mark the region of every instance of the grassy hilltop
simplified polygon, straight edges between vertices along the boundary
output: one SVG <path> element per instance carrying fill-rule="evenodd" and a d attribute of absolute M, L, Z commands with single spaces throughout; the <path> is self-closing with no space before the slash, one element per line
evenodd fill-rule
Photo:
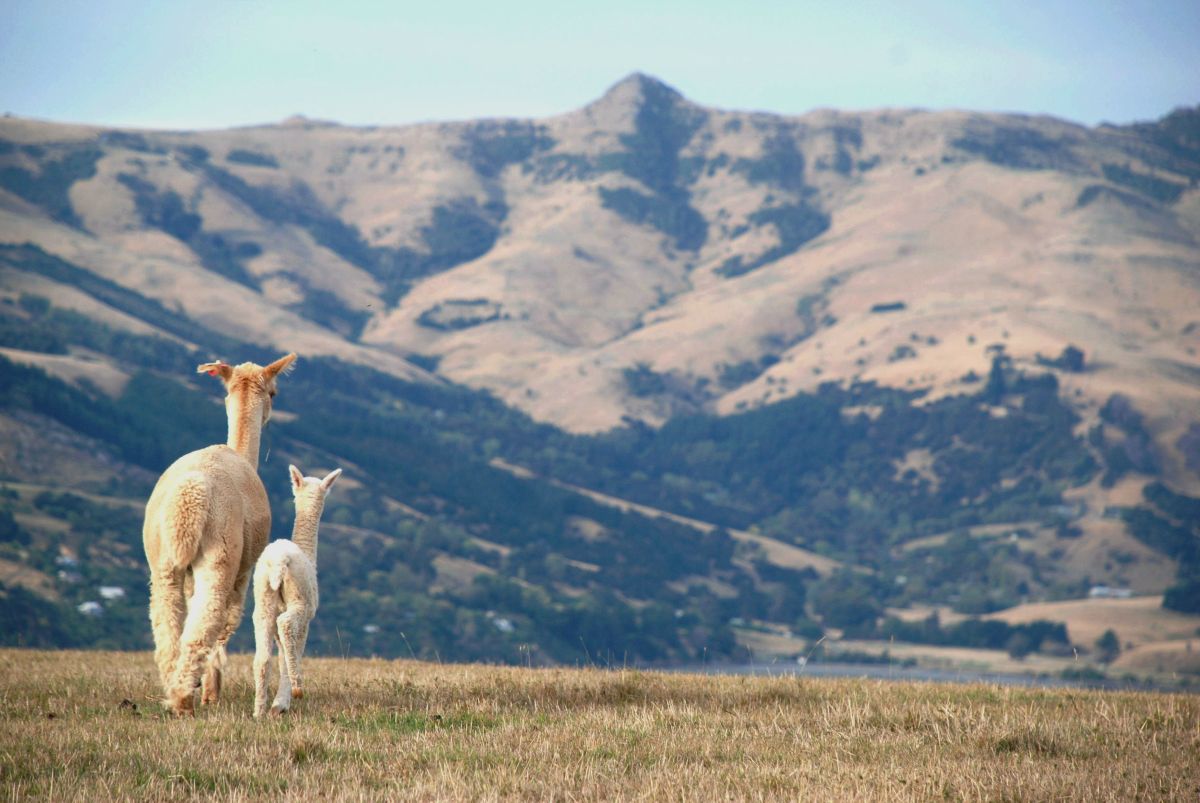
<path fill-rule="evenodd" d="M 306 665 L 309 693 L 284 720 L 252 721 L 248 656 L 235 656 L 225 699 L 193 720 L 170 721 L 155 703 L 157 684 L 150 656 L 143 653 L 89 653 L 0 650 L 0 790 L 7 799 L 299 798 L 460 799 L 931 799 L 1195 800 L 1200 785 L 1200 698 L 1186 695 L 1021 689 L 848 680 L 695 676 L 592 669 L 526 669 L 400 661 L 315 659 Z"/>

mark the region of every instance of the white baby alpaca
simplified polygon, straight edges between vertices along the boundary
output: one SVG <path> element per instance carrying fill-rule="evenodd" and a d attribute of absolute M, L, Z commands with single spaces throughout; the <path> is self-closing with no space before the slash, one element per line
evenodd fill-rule
<path fill-rule="evenodd" d="M 280 648 L 278 690 L 270 710 L 276 716 L 288 710 L 291 700 L 303 697 L 300 661 L 303 655 L 310 623 L 318 607 L 318 588 L 316 567 L 318 528 L 326 494 L 341 473 L 338 468 L 322 479 L 304 476 L 293 464 L 289 468 L 296 511 L 292 540 L 280 540 L 270 543 L 262 553 L 255 568 L 253 590 L 255 609 L 253 617 L 256 642 L 254 665 L 255 685 L 255 718 L 267 714 L 268 668 L 273 643 L 278 640 Z"/>

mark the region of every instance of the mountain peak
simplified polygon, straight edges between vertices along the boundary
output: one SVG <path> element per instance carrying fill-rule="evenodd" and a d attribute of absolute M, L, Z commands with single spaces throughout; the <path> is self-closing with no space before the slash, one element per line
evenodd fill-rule
<path fill-rule="evenodd" d="M 673 102 L 686 101 L 679 91 L 657 78 L 644 73 L 634 71 L 610 87 L 596 103 L 601 104 L 623 104 L 640 105 L 645 99 L 659 98 Z"/>
<path fill-rule="evenodd" d="M 286 118 L 278 124 L 282 127 L 308 129 L 322 127 L 339 127 L 338 123 L 334 121 L 309 118 L 303 114 L 297 113 Z"/>
<path fill-rule="evenodd" d="M 599 98 L 584 109 L 594 120 L 602 125 L 608 124 L 619 128 L 629 124 L 640 109 L 648 103 L 662 108 L 689 103 L 680 92 L 659 79 L 641 72 L 632 72 L 613 85 Z"/>
<path fill-rule="evenodd" d="M 615 92 L 635 90 L 639 92 L 664 92 L 682 98 L 681 93 L 663 81 L 651 75 L 638 71 L 634 71 L 623 78 L 611 87 L 605 94 L 611 94 Z"/>

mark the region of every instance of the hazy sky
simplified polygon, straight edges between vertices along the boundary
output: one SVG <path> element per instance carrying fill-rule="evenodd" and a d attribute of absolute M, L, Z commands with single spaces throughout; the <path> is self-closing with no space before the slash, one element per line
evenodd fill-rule
<path fill-rule="evenodd" d="M 633 70 L 655 75 L 701 105 L 799 114 L 816 107 L 859 109 L 893 106 L 1047 113 L 1085 123 L 1157 118 L 1177 106 L 1200 104 L 1200 0 L 988 2 L 917 0 L 898 3 L 842 2 L 655 2 L 648 0 L 464 2 L 427 0 L 423 3 L 285 0 L 162 0 L 1 0 L 0 10 L 0 112 L 64 121 L 150 127 L 201 128 L 275 121 L 296 113 L 351 124 L 386 124 L 493 116 L 542 117 L 577 109 Z"/>

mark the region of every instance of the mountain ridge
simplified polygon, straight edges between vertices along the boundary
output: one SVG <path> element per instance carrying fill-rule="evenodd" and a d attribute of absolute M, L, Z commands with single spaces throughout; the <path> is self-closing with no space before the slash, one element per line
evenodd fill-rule
<path fill-rule="evenodd" d="M 537 121 L 507 118 L 359 128 L 308 121 L 202 132 L 134 131 L 0 119 L 0 364 L 14 385 L 3 406 L 5 480 L 15 480 L 44 420 L 48 453 L 75 463 L 62 487 L 136 502 L 145 473 L 186 437 L 173 420 L 215 439 L 211 391 L 187 376 L 197 360 L 263 358 L 296 349 L 310 375 L 279 427 L 279 451 L 302 463 L 348 463 L 361 475 L 335 531 L 354 555 L 385 554 L 393 586 L 379 579 L 367 592 L 396 610 L 428 609 L 437 625 L 418 637 L 422 651 L 454 639 L 460 656 L 478 656 L 469 634 L 483 627 L 496 654 L 517 655 L 486 614 L 502 608 L 557 661 L 571 653 L 570 621 L 598 605 L 647 639 L 639 649 L 660 659 L 731 641 L 728 621 L 757 619 L 801 629 L 835 622 L 848 595 L 901 604 L 927 600 L 978 612 L 1023 600 L 1077 594 L 1097 579 L 1152 594 L 1191 581 L 1185 494 L 1200 492 L 1200 269 L 1200 109 L 1175 111 L 1154 123 L 1090 128 L 1052 118 L 951 111 L 812 112 L 794 117 L 703 108 L 651 76 L 631 74 L 586 107 Z M 79 538 L 45 523 L 87 504 L 41 491 L 17 494 L 15 527 L 31 529 L 39 570 L 53 578 L 53 548 Z M 756 550 L 759 537 L 859 569 L 813 578 Z M 920 567 L 922 558 L 990 573 L 986 599 L 968 593 L 984 574 L 948 583 Z M 719 526 L 708 534 L 647 518 L 650 508 Z M 162 395 L 140 425 L 128 388 L 143 385 Z M 679 565 L 632 565 L 661 541 Z M 645 507 L 615 512 L 571 488 Z M 330 621 L 346 624 L 366 608 L 350 601 Z M 529 468 L 530 478 L 504 476 L 495 459 Z M 94 447 L 49 448 L 82 432 Z"/>
<path fill-rule="evenodd" d="M 1195 181 L 1194 133 L 1186 136 L 1187 110 L 1163 118 L 1183 120 L 1185 160 L 1172 151 L 1150 158 L 1166 136 L 1153 124 L 1087 127 L 1049 117 L 904 110 L 853 113 L 819 110 L 798 117 L 704 109 L 654 77 L 635 71 L 583 108 L 540 120 L 505 119 L 312 130 L 316 145 L 265 156 L 280 135 L 294 140 L 298 132 L 280 124 L 194 134 L 67 128 L 72 135 L 144 151 L 148 135 L 184 169 L 164 188 L 144 180 L 146 207 L 175 195 L 215 232 L 200 242 L 183 243 L 143 212 L 94 208 L 129 189 L 110 186 L 114 177 L 133 187 L 129 159 L 70 189 L 101 240 L 175 264 L 192 251 L 255 284 L 273 307 L 342 307 L 316 316 L 374 349 L 393 374 L 413 375 L 395 359 L 411 354 L 435 359 L 445 377 L 491 391 L 540 418 L 571 429 L 598 432 L 631 417 L 654 423 L 689 398 L 723 413 L 833 378 L 897 382 L 889 358 L 919 351 L 851 315 L 896 300 L 886 296 L 888 281 L 911 285 L 923 259 L 953 283 L 945 263 L 975 256 L 989 227 L 1024 234 L 1024 259 L 993 257 L 1012 276 L 1063 258 L 1194 262 L 1199 202 L 1183 180 Z M 795 294 L 800 314 L 758 300 L 755 311 L 770 326 L 736 326 L 718 307 L 727 303 L 734 296 Z M 1027 341 L 1017 359 L 1057 355 L 1075 333 L 1042 321 L 1020 320 Z M 624 372 L 641 364 L 679 378 L 667 399 L 638 398 L 624 388 Z M 825 359 L 803 344 L 819 329 L 831 330 L 843 352 L 883 334 L 864 357 Z M 864 225 L 926 233 L 892 249 L 864 250 Z M 212 244 L 245 220 L 267 217 L 239 256 Z M 925 372 L 915 363 L 903 368 L 936 394 L 954 386 L 946 371 Z M 189 137 L 225 147 L 225 159 L 187 160 Z M 1154 162 L 1143 170 L 1111 162 L 1114 143 Z M 969 243 L 946 241 L 944 220 L 980 229 Z M 962 376 L 987 358 L 955 350 L 955 369 Z M 1196 347 L 1185 333 L 1166 359 L 1184 363 Z M 888 138 L 932 153 L 902 152 L 881 163 Z M 756 380 L 725 388 L 737 374 L 770 360 Z M 50 125 L 7 119 L 2 136 Z M 932 219 L 896 220 L 932 204 L 944 204 Z M 1098 253 L 1104 245 L 1105 231 L 1123 232 L 1115 254 Z M 21 240 L 22 216 L 5 221 L 5 240 Z M 908 304 L 892 320 L 919 325 L 924 317 Z M 1078 249 L 1056 246 L 1044 240 L 1073 230 Z M 300 340 L 306 348 L 335 346 L 317 330 Z M 425 154 L 420 176 L 405 173 L 415 147 Z M 1030 187 L 1024 196 L 998 197 L 999 184 Z M 874 300 L 852 291 L 865 282 L 883 286 Z M 1060 213 L 1037 215 L 1052 189 Z M 321 155 L 331 136 L 355 144 Z M 712 242 L 681 247 L 716 225 Z M 1001 320 L 991 336 L 975 333 L 976 339 L 999 340 L 1008 327 Z M 447 235 L 466 231 L 472 243 L 449 245 Z M 5 209 L 28 212 L 9 189 Z M 399 192 L 409 177 L 423 197 Z M 380 143 L 389 137 L 416 140 L 410 145 Z M 819 375 L 785 369 L 798 361 Z M 700 354 L 679 344 L 705 341 Z M 1168 419 L 1178 404 L 1150 414 Z M 280 196 L 302 199 L 275 209 Z M 1076 155 L 1083 143 L 1100 152 Z"/>

